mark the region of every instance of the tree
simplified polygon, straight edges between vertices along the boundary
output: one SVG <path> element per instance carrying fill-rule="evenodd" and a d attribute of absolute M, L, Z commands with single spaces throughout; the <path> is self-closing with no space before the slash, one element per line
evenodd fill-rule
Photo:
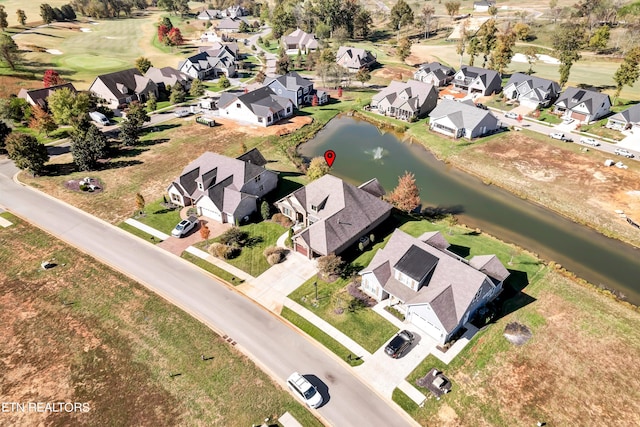
<path fill-rule="evenodd" d="M 21 122 L 29 119 L 31 114 L 31 107 L 25 99 L 13 96 L 7 99 L 4 99 L 0 105 L 0 115 L 2 118 L 16 122 Z"/>
<path fill-rule="evenodd" d="M 166 43 L 167 36 L 170 30 L 167 26 L 163 25 L 159 25 L 157 31 L 158 40 L 162 43 Z"/>
<path fill-rule="evenodd" d="M 145 204 L 145 200 L 142 194 L 140 193 L 136 193 L 136 206 L 139 212 L 139 214 L 142 214 L 144 210 Z"/>
<path fill-rule="evenodd" d="M 7 137 L 11 134 L 12 130 L 4 121 L 0 121 L 0 153 L 6 151 L 6 141 Z"/>
<path fill-rule="evenodd" d="M 184 102 L 186 99 L 186 93 L 183 86 L 181 84 L 177 83 L 172 87 L 170 95 L 170 100 L 171 104 L 176 104 Z"/>
<path fill-rule="evenodd" d="M 469 56 L 469 64 L 470 66 L 474 66 L 475 58 L 480 52 L 480 42 L 478 38 L 474 36 L 469 38 L 467 49 L 467 53 Z"/>
<path fill-rule="evenodd" d="M 152 66 L 152 64 L 148 58 L 144 57 L 138 57 L 135 61 L 135 68 L 139 70 L 141 74 L 145 74 Z"/>
<path fill-rule="evenodd" d="M 17 9 L 16 12 L 18 22 L 23 26 L 25 26 L 27 18 L 25 11 L 21 9 Z"/>
<path fill-rule="evenodd" d="M 407 171 L 403 175 L 399 177 L 398 186 L 389 194 L 387 198 L 389 202 L 399 209 L 408 212 L 415 210 L 420 204 L 420 194 L 415 179 L 414 174 Z"/>
<path fill-rule="evenodd" d="M 203 96 L 205 92 L 205 88 L 201 80 L 196 78 L 192 81 L 189 93 L 193 97 L 198 97 Z"/>
<path fill-rule="evenodd" d="M 48 69 L 44 71 L 43 79 L 43 83 L 45 88 L 49 87 L 54 86 L 60 85 L 65 83 L 63 79 L 62 79 L 57 71 L 52 69 Z"/>
<path fill-rule="evenodd" d="M 229 88 L 231 85 L 231 84 L 228 78 L 225 74 L 221 74 L 223 75 L 220 75 L 218 84 L 220 88 L 225 89 Z"/>
<path fill-rule="evenodd" d="M 171 46 L 180 46 L 184 44 L 184 40 L 181 34 L 181 32 L 179 28 L 175 27 L 168 32 L 166 39 L 166 43 Z"/>
<path fill-rule="evenodd" d="M 15 70 L 17 64 L 21 59 L 21 55 L 17 46 L 15 42 L 12 37 L 5 33 L 0 34 L 0 59 L 5 63 L 13 70 Z"/>
<path fill-rule="evenodd" d="M 330 168 L 323 157 L 314 157 L 311 161 L 308 167 L 306 172 L 307 178 L 311 181 L 315 180 L 327 174 L 330 170 Z"/>
<path fill-rule="evenodd" d="M 259 70 L 255 77 L 255 81 L 259 83 L 263 83 L 266 78 L 266 76 L 264 72 Z"/>
<path fill-rule="evenodd" d="M 127 146 L 135 146 L 139 141 L 139 134 L 145 122 L 151 121 L 145 109 L 137 102 L 132 102 L 127 110 L 126 117 L 122 122 L 121 127 L 121 133 L 123 144 Z M 174 86 L 182 86 L 177 84 Z"/>
<path fill-rule="evenodd" d="M 8 153 L 8 157 L 13 160 L 18 168 L 32 173 L 34 176 L 42 172 L 45 163 L 50 159 L 45 145 L 39 143 L 34 136 L 21 133 L 13 133 L 6 138 L 6 148 Z"/>
<path fill-rule="evenodd" d="M 498 12 L 498 8 L 495 6 L 490 6 L 488 10 L 489 15 L 493 17 L 494 18 L 497 16 Z"/>
<path fill-rule="evenodd" d="M 549 0 L 549 5 L 550 11 L 553 17 L 553 23 L 556 24 L 559 14 L 560 9 L 556 6 L 558 6 L 558 0 Z"/>
<path fill-rule="evenodd" d="M 401 27 L 414 23 L 414 16 L 413 11 L 409 5 L 403 0 L 398 0 L 396 4 L 393 7 L 390 12 L 390 26 L 392 29 L 400 31 Z"/>
<path fill-rule="evenodd" d="M 525 41 L 528 40 L 531 34 L 531 29 L 529 25 L 525 23 L 519 22 L 515 24 L 514 25 L 512 29 L 517 39 L 521 41 Z"/>
<path fill-rule="evenodd" d="M 371 33 L 371 26 L 373 25 L 373 21 L 370 12 L 363 8 L 360 8 L 359 12 L 355 16 L 353 22 L 353 35 L 355 38 L 364 39 L 368 38 Z"/>
<path fill-rule="evenodd" d="M 77 17 L 73 9 L 69 4 L 66 4 L 62 6 L 61 5 L 60 10 L 63 16 L 66 20 L 75 20 Z"/>
<path fill-rule="evenodd" d="M 291 67 L 291 61 L 288 55 L 282 50 L 278 59 L 276 62 L 276 73 L 278 74 L 282 74 L 282 75 L 286 74 L 290 71 Z"/>
<path fill-rule="evenodd" d="M 4 31 L 8 26 L 8 20 L 7 22 L 8 15 L 5 9 L 5 5 L 0 5 L 0 31 Z"/>
<path fill-rule="evenodd" d="M 460 6 L 460 2 L 458 1 L 449 1 L 444 4 L 447 11 L 447 13 L 453 20 L 453 17 L 459 13 Z"/>
<path fill-rule="evenodd" d="M 249 28 L 248 24 L 244 21 L 240 21 L 238 32 L 241 33 L 245 33 L 249 32 Z"/>
<path fill-rule="evenodd" d="M 482 67 L 485 67 L 489 57 L 495 47 L 497 43 L 497 38 L 498 30 L 495 19 L 488 19 L 480 28 L 476 34 L 476 37 L 478 37 L 479 43 L 479 50 L 483 55 L 483 63 Z"/>
<path fill-rule="evenodd" d="M 533 74 L 533 65 L 537 61 L 538 57 L 537 58 L 538 51 L 537 47 L 533 46 L 527 46 L 524 51 L 524 55 L 527 57 L 527 61 L 529 64 L 529 68 L 528 73 L 529 75 Z"/>
<path fill-rule="evenodd" d="M 617 98 L 622 90 L 623 86 L 633 86 L 640 76 L 640 71 L 639 67 L 640 61 L 640 47 L 635 47 L 626 54 L 623 61 L 618 69 L 614 74 L 613 78 L 616 83 L 616 90 L 613 98 Z"/>
<path fill-rule="evenodd" d="M 446 219 L 447 224 L 449 227 L 449 229 L 448 234 L 451 235 L 452 233 L 452 229 L 456 224 L 457 226 L 458 221 L 457 217 L 454 216 L 456 215 L 450 214 L 449 214 Z"/>
<path fill-rule="evenodd" d="M 272 30 L 272 34 L 273 38 L 277 40 L 281 38 L 282 36 L 287 30 L 296 28 L 296 21 L 294 16 L 291 10 L 285 6 L 284 2 L 277 4 L 274 10 L 271 21 Z"/>
<path fill-rule="evenodd" d="M 98 160 L 106 156 L 107 148 L 107 139 L 103 133 L 92 123 L 88 123 L 86 132 L 78 131 L 83 133 L 82 137 L 78 136 L 72 139 L 71 151 L 74 162 L 80 171 L 86 171 L 95 170 L 98 164 Z"/>
<path fill-rule="evenodd" d="M 495 48 L 491 55 L 490 68 L 496 70 L 502 75 L 504 73 L 514 54 L 513 49 L 515 45 L 515 39 L 516 37 L 513 31 L 507 30 L 507 31 L 499 35 Z"/>
<path fill-rule="evenodd" d="M 421 21 L 423 25 L 424 29 L 424 38 L 428 40 L 431 30 L 431 23 L 433 16 L 435 13 L 435 8 L 430 5 L 425 5 L 421 11 Z"/>
<path fill-rule="evenodd" d="M 355 76 L 355 79 L 360 82 L 361 82 L 362 86 L 371 79 L 371 75 L 368 69 L 364 67 L 359 69 Z"/>
<path fill-rule="evenodd" d="M 262 219 L 266 221 L 270 218 L 270 211 L 271 211 L 269 203 L 266 201 L 262 201 L 261 205 L 260 206 L 260 210 Z"/>
<path fill-rule="evenodd" d="M 73 122 L 86 115 L 91 103 L 90 96 L 86 93 L 75 93 L 70 89 L 65 87 L 54 92 L 47 99 L 49 109 L 56 123 L 60 125 L 64 125 L 73 124 Z"/>
<path fill-rule="evenodd" d="M 561 87 L 567 83 L 572 65 L 581 58 L 580 51 L 584 41 L 585 29 L 580 23 L 567 23 L 553 33 L 552 41 L 552 45 L 555 50 L 555 54 L 561 63 L 559 69 L 560 77 L 559 81 Z"/>
<path fill-rule="evenodd" d="M 39 105 L 32 106 L 32 112 L 29 127 L 36 130 L 40 133 L 44 132 L 47 137 L 50 132 L 54 131 L 58 127 L 50 114 Z"/>
<path fill-rule="evenodd" d="M 403 62 L 410 55 L 411 51 L 411 40 L 407 37 L 403 37 L 399 42 L 396 50 L 399 57 Z"/>
<path fill-rule="evenodd" d="M 149 94 L 149 97 L 146 104 L 147 112 L 152 112 L 156 110 L 157 108 L 157 100 L 155 95 L 153 92 Z"/>
<path fill-rule="evenodd" d="M 48 4 L 45 3 L 40 5 L 40 14 L 45 24 L 48 25 L 52 22 L 53 22 L 55 18 L 54 13 L 52 7 Z"/>
<path fill-rule="evenodd" d="M 589 40 L 589 47 L 598 53 L 599 53 L 605 50 L 609 41 L 610 35 L 610 29 L 608 25 L 602 25 L 595 31 Z"/>

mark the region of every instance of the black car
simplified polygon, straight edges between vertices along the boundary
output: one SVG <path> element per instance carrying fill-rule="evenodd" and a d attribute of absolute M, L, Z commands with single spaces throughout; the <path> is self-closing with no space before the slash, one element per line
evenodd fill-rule
<path fill-rule="evenodd" d="M 412 332 L 405 330 L 401 330 L 389 343 L 384 350 L 386 354 L 393 358 L 397 358 L 401 357 L 404 352 L 410 347 L 413 342 L 415 338 L 414 334 Z"/>

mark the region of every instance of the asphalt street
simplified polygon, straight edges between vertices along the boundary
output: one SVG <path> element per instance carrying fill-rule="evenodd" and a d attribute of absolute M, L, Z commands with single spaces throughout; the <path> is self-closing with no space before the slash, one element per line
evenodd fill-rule
<path fill-rule="evenodd" d="M 246 354 L 284 387 L 286 378 L 294 371 L 317 377 L 319 389 L 328 402 L 317 410 L 320 415 L 331 426 L 405 426 L 417 424 L 394 404 L 378 395 L 357 377 L 353 370 L 321 346 L 303 337 L 281 320 L 234 290 L 220 283 L 189 263 L 111 225 L 28 187 L 16 183 L 10 178 L 17 171 L 12 162 L 0 158 L 0 206 L 130 277 L 189 313 L 222 335 L 227 335 L 237 341 L 237 348 Z"/>

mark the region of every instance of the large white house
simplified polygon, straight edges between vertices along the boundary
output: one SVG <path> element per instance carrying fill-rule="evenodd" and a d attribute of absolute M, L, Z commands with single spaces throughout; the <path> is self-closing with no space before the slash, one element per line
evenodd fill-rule
<path fill-rule="evenodd" d="M 569 87 L 558 98 L 554 105 L 554 113 L 561 114 L 563 118 L 571 118 L 577 120 L 578 122 L 588 124 L 610 113 L 611 101 L 608 95 L 592 90 Z"/>
<path fill-rule="evenodd" d="M 227 92 L 222 93 L 218 102 L 219 114 L 220 118 L 227 118 L 241 122 L 266 127 L 293 115 L 294 105 L 292 101 L 285 97 L 276 95 L 270 87 L 266 86 L 244 94 L 239 95 Z"/>
<path fill-rule="evenodd" d="M 426 233 L 418 238 L 412 237 L 397 228 L 384 248 L 378 250 L 367 267 L 358 273 L 362 276 L 361 290 L 379 301 L 388 301 L 388 304 L 405 314 L 406 321 L 412 323 L 442 344 L 446 342 L 462 327 L 470 320 L 478 309 L 496 297 L 502 290 L 503 281 L 508 277 L 509 273 L 495 255 L 475 256 L 468 261 L 449 251 L 449 244 L 439 232 Z"/>
<path fill-rule="evenodd" d="M 480 137 L 497 131 L 500 127 L 500 123 L 491 111 L 486 110 L 476 107 L 472 101 L 459 102 L 451 100 L 443 99 L 429 115 L 430 119 L 429 126 L 431 130 L 449 136 L 456 138 L 463 137 L 469 139 Z"/>
<path fill-rule="evenodd" d="M 371 104 L 371 108 L 381 114 L 397 118 L 403 120 L 410 120 L 423 117 L 435 108 L 438 98 L 438 92 L 432 84 L 414 80 L 408 80 L 407 82 L 393 81 L 386 87 L 372 97 Z"/>
<path fill-rule="evenodd" d="M 506 98 L 512 100 L 517 100 L 523 105 L 533 108 L 542 107 L 547 107 L 557 99 L 561 89 L 559 84 L 554 81 L 522 73 L 514 73 L 510 78 L 505 87 L 503 92 Z"/>

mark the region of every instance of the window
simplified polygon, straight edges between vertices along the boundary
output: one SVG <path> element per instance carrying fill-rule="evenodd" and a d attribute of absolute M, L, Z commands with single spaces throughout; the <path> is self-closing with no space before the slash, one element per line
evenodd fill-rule
<path fill-rule="evenodd" d="M 181 201 L 179 195 L 174 193 L 171 193 L 171 200 L 174 201 L 179 202 Z"/>
<path fill-rule="evenodd" d="M 239 103 L 237 103 L 236 106 L 237 108 L 241 108 L 241 104 Z"/>
<path fill-rule="evenodd" d="M 291 210 L 287 207 L 282 206 L 282 212 L 285 216 L 290 217 L 291 217 Z"/>
<path fill-rule="evenodd" d="M 258 117 L 258 121 L 259 123 L 263 123 L 263 118 L 262 117 Z"/>
<path fill-rule="evenodd" d="M 269 124 L 272 120 L 272 117 L 270 116 L 268 118 L 267 116 L 267 121 Z"/>
<path fill-rule="evenodd" d="M 198 182 L 198 188 L 199 190 L 203 190 L 203 186 L 201 182 Z"/>
<path fill-rule="evenodd" d="M 318 210 L 318 207 L 315 205 L 311 205 L 311 210 L 315 212 L 319 211 Z"/>
<path fill-rule="evenodd" d="M 259 182 L 261 179 L 261 175 L 259 175 L 254 178 L 254 182 Z"/>
<path fill-rule="evenodd" d="M 291 112 L 291 107 L 287 107 L 286 112 L 289 113 Z"/>
<path fill-rule="evenodd" d="M 259 189 L 260 192 L 263 191 L 264 187 L 265 186 L 261 185 L 260 184 Z"/>

